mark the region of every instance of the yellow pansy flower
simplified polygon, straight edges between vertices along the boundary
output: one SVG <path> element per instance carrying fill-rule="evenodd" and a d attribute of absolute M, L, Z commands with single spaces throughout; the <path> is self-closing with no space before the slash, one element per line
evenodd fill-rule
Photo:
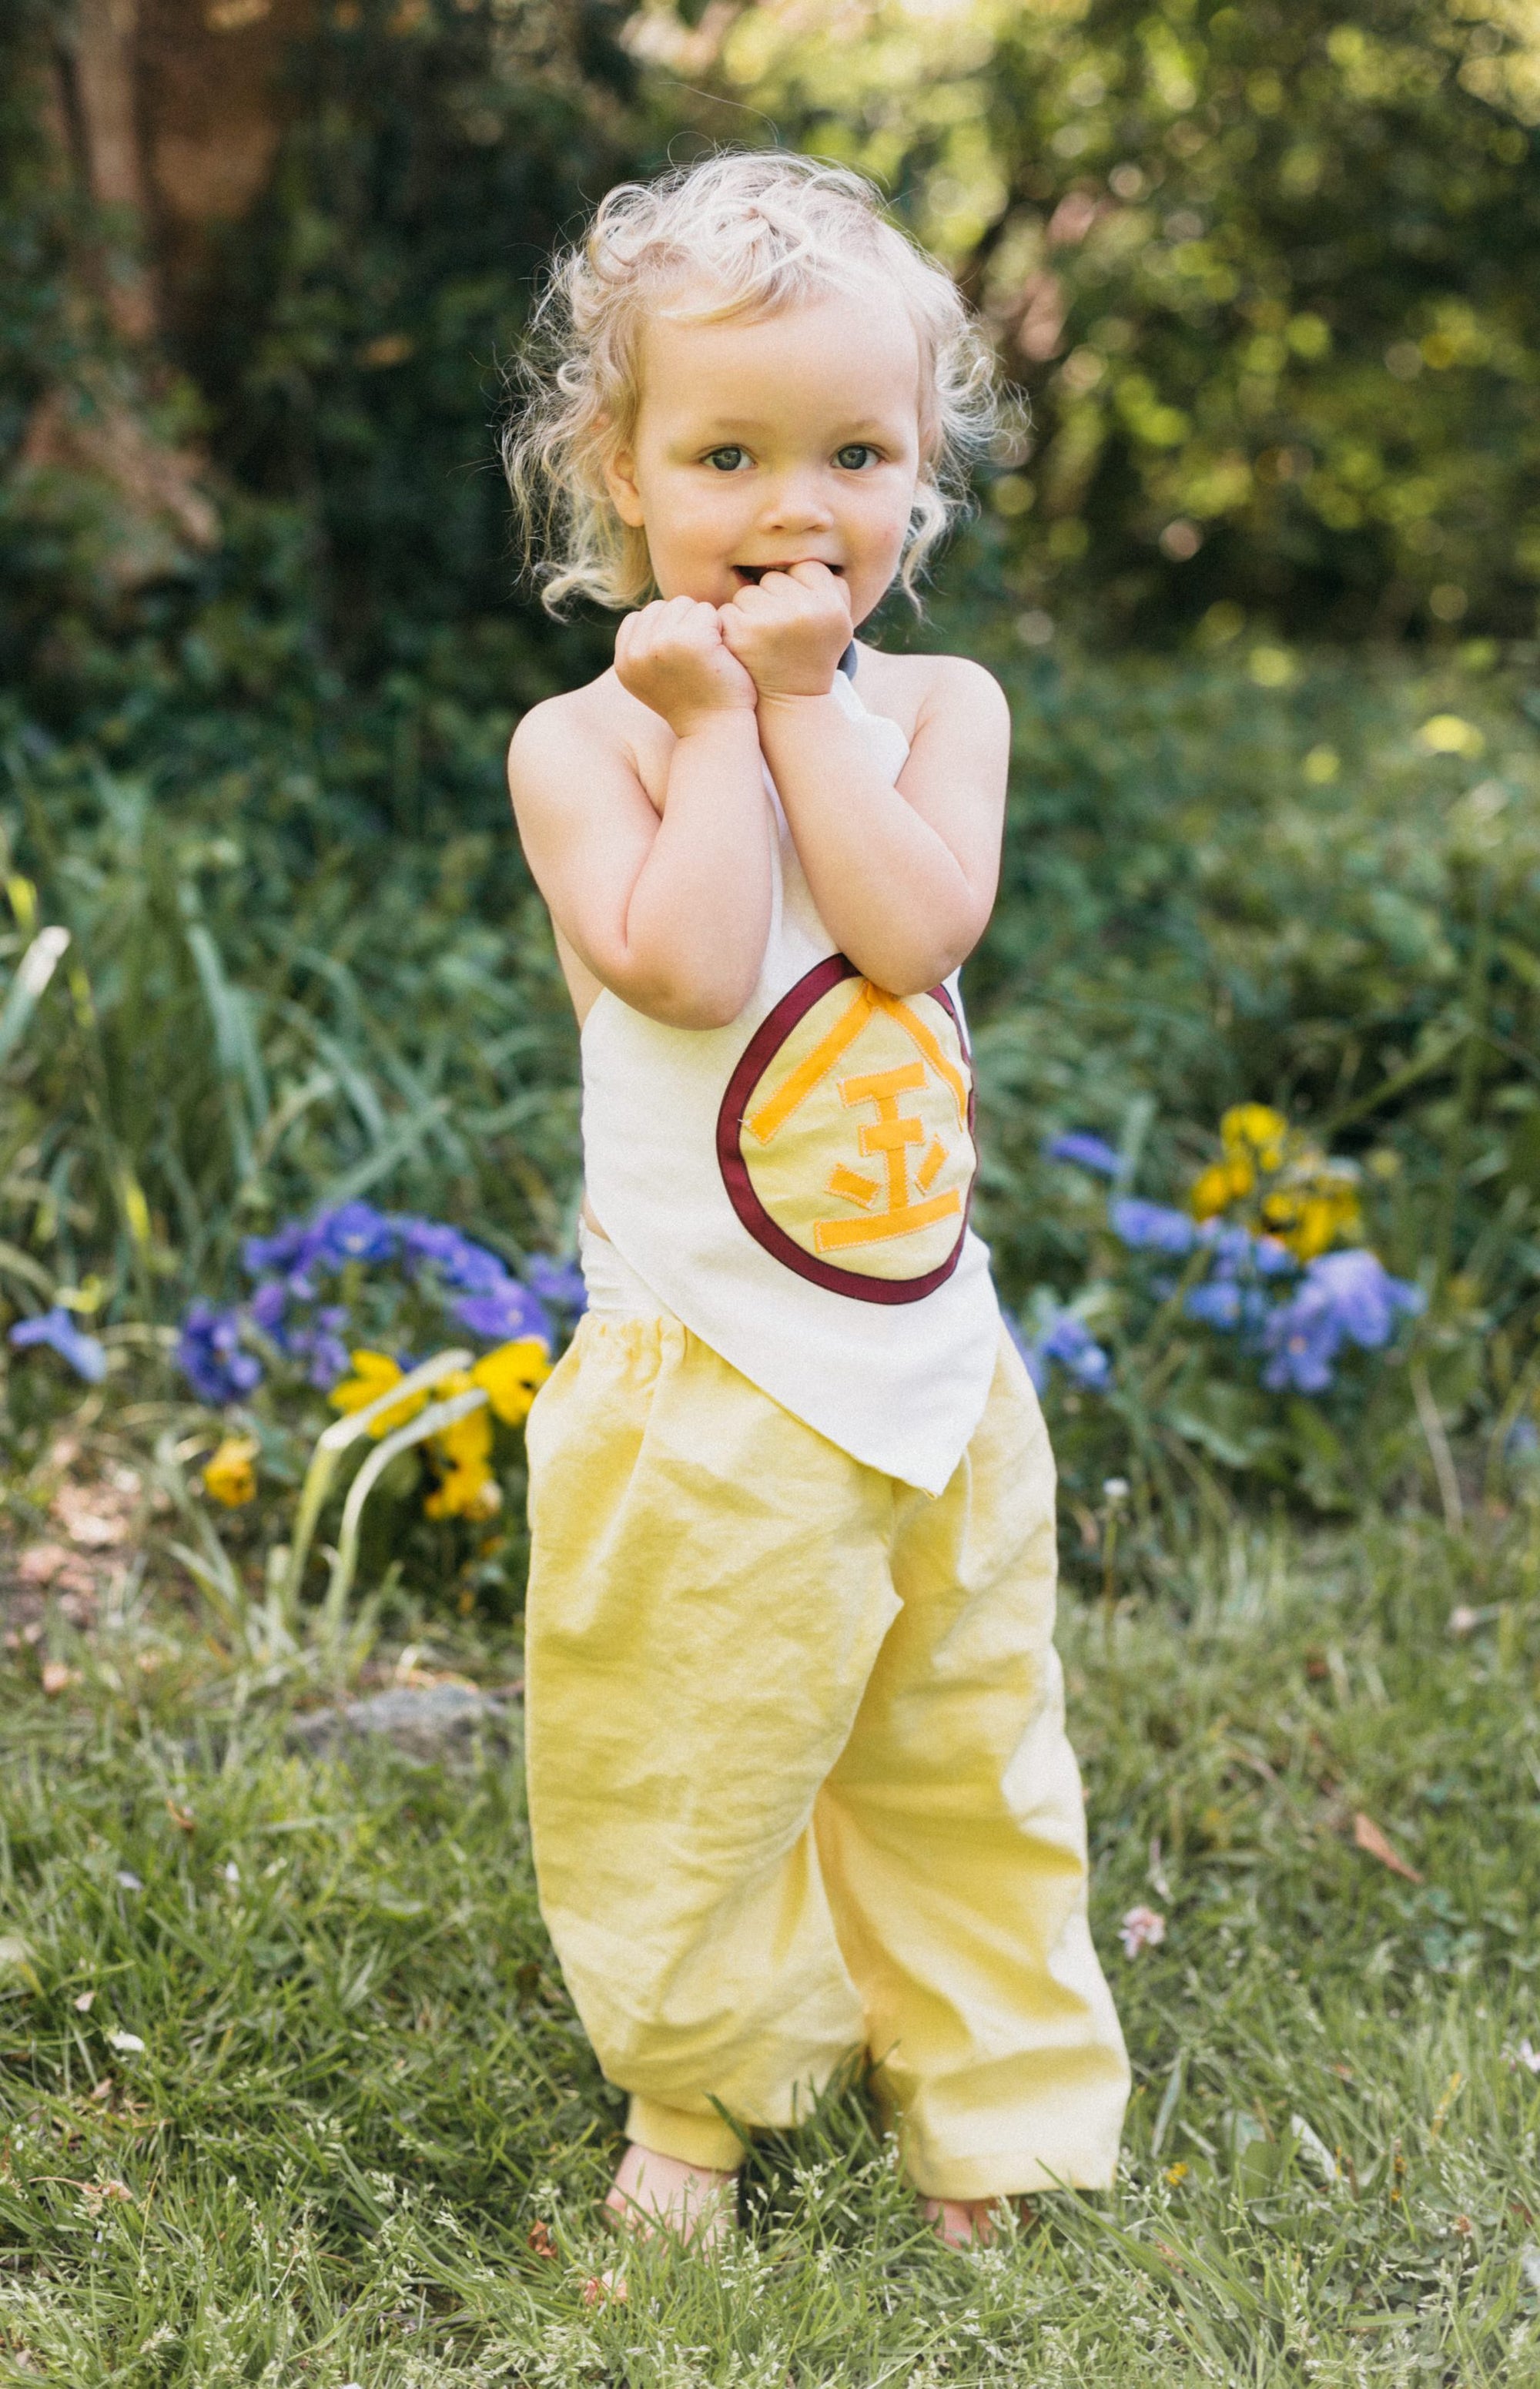
<path fill-rule="evenodd" d="M 1303 1261 L 1312 1259 L 1340 1242 L 1350 1239 L 1361 1229 L 1361 1215 L 1356 1194 L 1350 1182 L 1327 1175 L 1300 1188 L 1276 1190 L 1263 1202 L 1263 1217 L 1268 1228 Z"/>
<path fill-rule="evenodd" d="M 355 1349 L 350 1356 L 354 1375 L 338 1383 L 327 1395 L 330 1405 L 349 1414 L 365 1407 L 403 1377 L 403 1371 L 392 1356 L 375 1350 Z M 430 1398 L 426 1391 L 418 1391 L 393 1406 L 371 1424 L 368 1433 L 377 1440 L 415 1415 Z"/>
<path fill-rule="evenodd" d="M 1256 1104 L 1245 1104 L 1227 1109 L 1220 1121 L 1220 1136 L 1228 1157 L 1238 1161 L 1253 1156 L 1256 1166 L 1266 1172 L 1274 1172 L 1281 1166 L 1289 1130 L 1285 1117 L 1271 1107 Z"/>
<path fill-rule="evenodd" d="M 491 1471 L 492 1425 L 489 1408 L 483 1404 L 438 1432 L 430 1438 L 430 1449 L 439 1472 L 438 1480 L 424 1501 L 425 1514 L 437 1519 L 459 1516 L 484 1520 L 497 1514 L 503 1497 Z M 434 1391 L 436 1399 L 445 1400 L 472 1390 L 477 1382 L 475 1372 L 456 1371 L 441 1380 Z"/>
<path fill-rule="evenodd" d="M 478 1360 L 471 1373 L 471 1380 L 487 1392 L 490 1408 L 504 1424 L 517 1426 L 527 1416 L 538 1388 L 551 1373 L 552 1363 L 545 1347 L 538 1338 L 530 1337 L 506 1343 Z"/>
<path fill-rule="evenodd" d="M 484 1520 L 497 1514 L 503 1498 L 490 1468 L 492 1432 L 489 1409 L 482 1405 L 432 1437 L 431 1446 L 439 1472 L 439 1480 L 425 1501 L 425 1514 L 433 1518 L 463 1517 Z M 473 1375 L 461 1372 L 445 1380 L 439 1390 L 442 1399 L 471 1389 Z"/>
<path fill-rule="evenodd" d="M 1254 1172 L 1248 1161 L 1228 1160 L 1209 1165 L 1194 1182 L 1189 1194 L 1190 1207 L 1197 1218 L 1205 1219 L 1223 1212 L 1231 1202 L 1242 1199 L 1253 1191 L 1255 1183 Z"/>
<path fill-rule="evenodd" d="M 254 1463 L 260 1445 L 251 1437 L 226 1437 L 219 1446 L 201 1472 L 203 1484 L 211 1498 L 229 1508 L 243 1506 L 254 1499 L 257 1489 Z"/>
<path fill-rule="evenodd" d="M 502 1506 L 502 1491 L 488 1467 L 452 1467 L 446 1469 L 434 1489 L 425 1498 L 425 1514 L 437 1519 L 458 1516 L 484 1522 L 496 1514 Z"/>
<path fill-rule="evenodd" d="M 492 1437 L 490 1412 L 486 1406 L 480 1406 L 434 1434 L 430 1440 L 434 1450 L 450 1466 L 486 1466 L 490 1455 Z M 436 1399 L 447 1400 L 474 1389 L 476 1383 L 474 1373 L 456 1371 L 440 1381 L 435 1390 Z"/>

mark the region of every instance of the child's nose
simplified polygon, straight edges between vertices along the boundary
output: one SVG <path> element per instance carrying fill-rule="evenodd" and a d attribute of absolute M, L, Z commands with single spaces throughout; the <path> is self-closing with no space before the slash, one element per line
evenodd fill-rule
<path fill-rule="evenodd" d="M 776 482 L 768 498 L 765 528 L 782 530 L 803 530 L 826 526 L 833 520 L 827 494 L 821 476 L 811 473 L 784 476 Z"/>

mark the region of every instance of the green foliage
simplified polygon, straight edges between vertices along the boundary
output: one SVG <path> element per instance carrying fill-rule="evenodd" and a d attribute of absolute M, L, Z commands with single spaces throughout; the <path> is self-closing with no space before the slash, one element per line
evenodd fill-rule
<path fill-rule="evenodd" d="M 1366 1233 L 1389 1267 L 1434 1297 L 1418 1344 L 1442 1416 L 1501 1437 L 1528 1412 L 1540 1366 L 1540 1016 L 1534 918 L 1540 747 L 1512 680 L 1298 657 L 1274 645 L 1180 669 L 1023 656 L 998 639 L 1016 722 L 1015 792 L 1000 905 L 968 986 L 986 1126 L 980 1215 L 1009 1300 L 1066 1299 L 1106 1274 L 1100 1197 L 1040 1153 L 1049 1133 L 1077 1127 L 1137 1145 L 1134 1191 L 1176 1201 L 1215 1151 L 1218 1115 L 1234 1102 L 1267 1100 L 1362 1169 Z M 449 673 L 394 677 L 367 706 L 280 669 L 237 702 L 249 655 L 213 618 L 192 626 L 183 651 L 207 653 L 220 704 L 148 682 L 138 709 L 110 718 L 111 747 L 12 736 L 0 816 L 19 870 L 11 965 L 41 926 L 69 928 L 70 947 L 0 1069 L 7 1132 L 0 1187 L 0 1282 L 22 1308 L 95 1272 L 106 1322 L 175 1315 L 191 1294 L 231 1297 L 240 1237 L 350 1194 L 455 1220 L 512 1258 L 567 1246 L 578 1179 L 575 1039 L 546 921 L 520 864 L 499 781 L 505 713 L 468 702 Z M 1229 1483 L 1269 1474 L 1282 1435 L 1288 1481 L 1335 1501 L 1360 1485 L 1432 1481 L 1404 1376 L 1330 1432 L 1283 1396 L 1245 1395 L 1243 1420 L 1210 1370 L 1208 1384 L 1161 1398 L 1196 1463 Z M 1101 1476 L 1127 1467 L 1095 1403 L 1059 1387 L 1050 1398 L 1072 1498 L 1096 1510 Z M 991 645 L 943 610 L 930 635 Z"/>
<path fill-rule="evenodd" d="M 386 1189 L 400 1205 L 469 1214 L 507 1247 L 562 1242 L 574 1145 L 573 1033 L 546 926 L 503 823 L 448 835 L 399 837 L 334 783 L 325 798 L 316 770 L 297 769 L 281 741 L 264 752 L 257 722 L 246 758 L 228 722 L 223 771 L 179 803 L 135 773 L 116 773 L 87 754 L 12 747 L 15 831 L 42 883 L 42 912 L 71 931 L 71 949 L 13 1061 L 8 1120 L 13 1226 L 66 1277 L 108 1270 L 123 1292 L 171 1277 L 176 1294 L 225 1282 L 238 1236 L 324 1202 Z M 11 935 L 11 956 L 20 953 L 31 920 Z M 474 732 L 457 758 L 469 775 Z"/>
<path fill-rule="evenodd" d="M 537 0 L 512 10 L 494 0 L 364 0 L 317 9 L 315 32 L 288 49 L 281 143 L 270 185 L 253 216 L 182 237 L 159 262 L 169 319 L 163 354 L 146 362 L 105 320 L 100 291 L 126 231 L 83 207 L 40 135 L 47 12 L 25 8 L 0 27 L 0 83 L 18 124 L 0 182 L 0 238 L 17 269 L 0 314 L 0 658 L 57 727 L 189 666 L 215 696 L 223 662 L 244 686 L 315 669 L 373 679 L 445 667 L 505 697 L 530 673 L 580 671 L 590 643 L 512 605 L 516 574 L 493 434 L 506 364 L 552 245 L 609 182 L 659 161 L 671 122 L 656 119 L 617 40 L 627 11 L 610 0 Z M 64 383 L 97 415 L 119 401 L 164 441 L 195 437 L 209 459 L 225 534 L 212 556 L 169 551 L 153 571 L 126 570 L 123 509 L 86 477 L 19 472 L 18 458 L 36 402 Z"/>
<path fill-rule="evenodd" d="M 366 1753 L 352 1771 L 286 1755 L 251 1661 L 223 1663 L 193 1620 L 139 1601 L 91 1636 L 54 1620 L 45 1650 L 83 1680 L 47 1701 L 26 1647 L 0 1657 L 0 2375 L 87 2383 L 130 2369 L 169 2389 L 220 2389 L 261 2376 L 489 2388 L 492 2383 L 869 2389 L 871 2383 L 1188 2389 L 1197 2381 L 1454 2382 L 1477 2389 L 1532 2378 L 1540 2329 L 1534 2281 L 1534 1983 L 1536 1547 L 1532 1511 L 1479 1552 L 1412 1525 L 1330 1543 L 1254 1533 L 1193 1553 L 1169 1603 L 1064 1622 L 1073 1731 L 1087 1760 L 1096 1933 L 1123 2016 L 1137 2081 L 1118 2191 L 1108 2200 L 1047 2195 L 997 2252 L 958 2258 L 928 2238 L 857 2088 L 834 2096 L 806 2132 L 761 2143 L 745 2179 L 744 2239 L 715 2266 L 617 2246 L 595 2211 L 621 2120 L 564 1995 L 537 1910 L 515 1763 L 456 1778 Z M 1139 1903 L 1165 1915 L 1165 1942 L 1128 1960 L 1117 1920 Z M 1352 1840 L 1362 1811 L 1421 1881 L 1396 1876 Z M 622 2255 L 627 2303 L 585 2305 L 584 2291 Z M 1464 1640 L 1445 1632 L 1457 1601 L 1498 1613 Z M 504 1654 L 465 1642 L 451 1656 L 490 1675 Z M 14 1486 L 13 1512 L 48 1488 Z"/>
<path fill-rule="evenodd" d="M 210 437 L 223 462 L 246 486 L 303 505 L 330 636 L 351 665 L 412 664 L 439 624 L 503 612 L 513 581 L 505 501 L 490 431 L 501 402 L 499 369 L 516 345 L 536 279 L 557 238 L 607 184 L 650 161 L 649 130 L 630 62 L 616 41 L 628 11 L 612 0 L 574 7 L 551 0 L 508 8 L 490 0 L 432 0 L 413 8 L 373 0 L 325 12 L 315 36 L 290 54 L 292 122 L 259 217 L 210 243 L 185 304 L 179 348 L 211 408 Z"/>
<path fill-rule="evenodd" d="M 1481 630 L 1532 634 L 1540 577 L 1540 66 L 1530 16 L 1471 0 L 1303 0 L 1238 6 L 1196 0 L 1053 0 L 1029 8 L 997 0 L 934 12 L 871 0 L 820 22 L 790 4 L 724 19 L 719 87 L 767 112 L 785 140 L 874 169 L 985 309 L 1033 411 L 1031 431 L 1002 445 L 992 497 L 1021 595 L 1087 603 L 1100 632 L 1158 640 L 1206 615 L 1220 632 L 1247 611 L 1299 635 Z"/>

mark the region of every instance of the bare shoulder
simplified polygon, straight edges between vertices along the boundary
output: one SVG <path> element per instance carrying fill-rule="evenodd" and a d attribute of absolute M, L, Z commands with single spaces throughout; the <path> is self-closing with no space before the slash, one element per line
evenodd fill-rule
<path fill-rule="evenodd" d="M 933 722 L 963 718 L 982 729 L 1009 735 L 1009 704 L 999 683 L 986 669 L 965 657 L 927 654 L 889 654 L 864 646 L 860 647 L 857 685 L 871 709 L 894 718 L 912 741 L 919 730 Z"/>
<path fill-rule="evenodd" d="M 619 731 L 620 710 L 614 698 L 625 696 L 609 671 L 594 682 L 541 701 L 521 717 L 511 740 L 508 757 L 509 782 L 516 802 L 521 791 L 537 789 L 554 768 L 566 770 L 576 758 L 592 759 L 596 750 L 620 751 Z M 605 686 L 613 683 L 613 694 Z"/>
<path fill-rule="evenodd" d="M 612 669 L 582 687 L 545 699 L 522 717 L 513 735 L 508 755 L 508 781 L 515 812 L 557 799 L 566 809 L 575 789 L 593 794 L 606 787 L 642 788 L 656 809 L 667 779 L 668 755 L 674 740 L 665 722 L 623 688 Z"/>

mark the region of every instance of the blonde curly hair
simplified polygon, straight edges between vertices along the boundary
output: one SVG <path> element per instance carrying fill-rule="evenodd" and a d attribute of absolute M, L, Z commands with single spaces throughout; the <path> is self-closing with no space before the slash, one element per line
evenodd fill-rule
<path fill-rule="evenodd" d="M 605 466 L 631 439 L 640 402 L 641 331 L 651 312 L 699 323 L 774 312 L 835 289 L 859 290 L 879 277 L 904 299 L 921 345 L 921 471 L 898 577 L 912 600 L 923 565 L 964 501 L 963 463 L 987 441 L 996 420 L 993 357 L 948 274 L 883 218 L 877 187 L 852 170 L 783 151 L 721 151 L 645 184 L 620 184 L 605 198 L 582 238 L 557 255 L 513 377 L 516 402 L 501 447 L 528 562 L 553 613 L 581 595 L 617 608 L 644 602 L 654 587 L 644 531 L 621 523 L 605 488 Z"/>

